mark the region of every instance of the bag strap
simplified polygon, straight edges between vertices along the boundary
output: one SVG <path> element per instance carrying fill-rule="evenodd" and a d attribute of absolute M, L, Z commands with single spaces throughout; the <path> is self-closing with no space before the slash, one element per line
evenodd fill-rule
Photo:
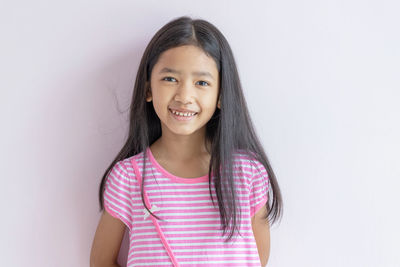
<path fill-rule="evenodd" d="M 157 219 L 152 216 L 150 216 L 153 223 L 164 246 L 172 262 L 175 267 L 179 267 L 180 266 L 171 248 L 162 231 L 157 220 Z M 134 168 L 135 174 L 136 172 L 136 177 L 140 187 L 141 187 L 142 182 L 142 178 L 135 160 L 132 157 L 131 162 Z M 143 190 L 144 200 L 147 206 L 151 209 L 152 207 L 147 195 L 145 188 Z"/>

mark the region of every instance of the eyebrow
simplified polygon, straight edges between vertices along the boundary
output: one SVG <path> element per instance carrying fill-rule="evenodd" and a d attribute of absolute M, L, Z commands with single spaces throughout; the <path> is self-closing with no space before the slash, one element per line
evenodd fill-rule
<path fill-rule="evenodd" d="M 196 71 L 192 72 L 192 75 L 201 76 L 205 76 L 209 77 L 214 80 L 214 78 L 210 72 L 204 71 Z M 165 67 L 158 73 L 172 73 L 181 74 L 181 72 L 167 67 Z"/>

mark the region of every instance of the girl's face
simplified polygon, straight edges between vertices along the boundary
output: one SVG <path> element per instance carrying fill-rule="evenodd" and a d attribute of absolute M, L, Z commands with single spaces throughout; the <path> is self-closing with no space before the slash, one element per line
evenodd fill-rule
<path fill-rule="evenodd" d="M 153 105 L 156 113 L 161 121 L 163 135 L 173 133 L 179 135 L 189 135 L 199 130 L 205 131 L 205 126 L 214 113 L 217 107 L 220 108 L 220 102 L 217 103 L 219 90 L 219 73 L 215 62 L 213 58 L 206 55 L 200 48 L 191 45 L 187 45 L 169 49 L 163 52 L 152 69 L 150 85 L 151 91 L 147 93 L 147 102 L 153 101 Z M 188 117 L 173 114 L 172 110 L 176 110 L 185 113 L 190 113 Z"/>

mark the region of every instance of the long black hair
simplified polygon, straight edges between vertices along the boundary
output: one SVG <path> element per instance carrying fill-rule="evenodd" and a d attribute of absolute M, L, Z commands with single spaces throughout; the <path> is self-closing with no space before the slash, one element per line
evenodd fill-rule
<path fill-rule="evenodd" d="M 157 31 L 147 46 L 141 60 L 136 77 L 130 109 L 130 118 L 129 133 L 125 144 L 103 175 L 99 191 L 100 211 L 104 210 L 103 201 L 104 189 L 107 177 L 114 165 L 119 161 L 142 152 L 146 158 L 146 149 L 161 136 L 161 123 L 154 109 L 152 102 L 145 102 L 147 93 L 150 89 L 150 79 L 152 70 L 161 54 L 168 49 L 185 45 L 192 45 L 201 49 L 215 60 L 219 73 L 220 85 L 219 96 L 221 108 L 216 110 L 212 117 L 206 125 L 206 132 L 205 141 L 211 143 L 211 156 L 209 168 L 209 185 L 210 195 L 213 202 L 211 191 L 212 177 L 215 184 L 215 188 L 223 231 L 223 236 L 230 229 L 229 241 L 240 223 L 237 219 L 237 201 L 234 181 L 232 173 L 233 153 L 239 149 L 253 155 L 267 170 L 270 185 L 268 190 L 267 215 L 263 218 L 272 224 L 281 216 L 282 208 L 282 200 L 280 190 L 274 173 L 267 157 L 256 133 L 248 111 L 232 50 L 223 34 L 211 23 L 201 19 L 193 19 L 187 16 L 182 16 L 172 20 Z M 159 218 L 149 210 L 144 201 L 143 190 L 145 175 L 143 166 L 141 190 L 142 202 L 144 206 L 153 217 Z"/>

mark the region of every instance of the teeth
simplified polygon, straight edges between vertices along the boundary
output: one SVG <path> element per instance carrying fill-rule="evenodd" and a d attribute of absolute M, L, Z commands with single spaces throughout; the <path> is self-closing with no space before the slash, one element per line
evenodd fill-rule
<path fill-rule="evenodd" d="M 172 110 L 171 109 L 172 113 L 173 113 L 180 116 L 186 116 L 184 117 L 192 116 L 197 113 L 185 113 L 179 112 Z"/>

